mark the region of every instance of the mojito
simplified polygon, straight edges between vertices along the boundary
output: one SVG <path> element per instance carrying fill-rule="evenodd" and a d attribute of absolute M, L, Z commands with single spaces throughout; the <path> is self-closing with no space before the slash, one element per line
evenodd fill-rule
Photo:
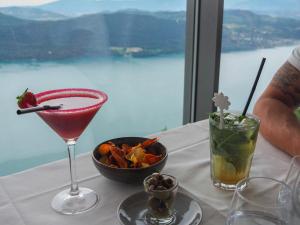
<path fill-rule="evenodd" d="M 237 182 L 249 176 L 250 169 L 256 143 L 260 122 L 256 117 L 251 115 L 243 116 L 239 114 L 229 113 L 224 113 L 224 125 L 222 129 L 220 127 L 220 114 L 216 112 L 209 115 L 210 133 L 211 175 L 212 180 L 214 185 L 227 190 L 234 190 Z"/>

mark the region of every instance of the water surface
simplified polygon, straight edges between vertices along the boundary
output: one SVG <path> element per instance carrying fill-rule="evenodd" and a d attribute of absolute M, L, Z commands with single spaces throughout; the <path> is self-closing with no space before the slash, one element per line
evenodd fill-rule
<path fill-rule="evenodd" d="M 184 63 L 184 55 L 173 55 L 169 56 L 148 58 L 113 58 L 107 59 L 99 58 L 71 61 L 38 63 L 40 62 L 0 64 L 0 88 L 1 92 L 0 99 L 1 103 L 0 112 L 0 175 L 5 175 L 58 159 L 66 157 L 65 143 L 39 118 L 34 114 L 16 116 L 16 96 L 27 88 L 37 93 L 45 90 L 70 87 L 82 87 L 102 90 L 108 94 L 109 100 L 97 114 L 79 140 L 77 148 L 77 153 L 90 152 L 100 141 L 122 136 L 143 136 L 182 125 L 183 109 Z M 220 82 L 220 90 L 230 97 L 232 110 L 242 110 L 246 101 L 262 57 L 266 57 L 267 61 L 256 91 L 254 98 L 258 97 L 265 88 L 276 71 L 285 61 L 295 46 L 274 48 L 254 51 L 228 53 L 222 54 Z M 252 111 L 253 102 L 248 111 Z"/>

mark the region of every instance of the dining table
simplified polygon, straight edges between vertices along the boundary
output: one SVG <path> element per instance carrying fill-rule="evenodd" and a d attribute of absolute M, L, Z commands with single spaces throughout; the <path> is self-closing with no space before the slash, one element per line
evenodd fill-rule
<path fill-rule="evenodd" d="M 51 208 L 51 201 L 55 194 L 69 186 L 68 160 L 64 159 L 46 164 L 13 174 L 0 177 L 0 225 L 116 225 L 120 224 L 117 213 L 118 207 L 122 201 L 132 194 L 144 190 L 142 185 L 127 184 L 114 181 L 106 178 L 95 168 L 92 161 L 91 152 L 77 155 L 76 163 L 79 186 L 91 188 L 97 192 L 100 198 L 100 203 L 93 209 L 84 213 L 70 216 L 57 213 Z M 225 224 L 227 215 L 234 192 L 222 190 L 213 186 L 210 175 L 210 155 L 209 124 L 207 119 L 149 135 L 149 137 L 159 137 L 159 141 L 167 148 L 168 154 L 167 162 L 162 172 L 176 177 L 182 190 L 191 194 L 199 203 L 202 209 L 203 216 L 200 224 L 209 225 Z M 273 146 L 259 134 L 249 176 L 261 176 L 284 180 L 287 174 L 292 157 Z"/>

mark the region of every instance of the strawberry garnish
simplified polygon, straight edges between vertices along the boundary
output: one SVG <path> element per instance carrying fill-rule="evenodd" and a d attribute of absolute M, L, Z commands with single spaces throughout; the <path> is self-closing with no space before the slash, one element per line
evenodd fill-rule
<path fill-rule="evenodd" d="M 17 103 L 19 107 L 23 109 L 23 108 L 34 107 L 32 106 L 37 106 L 37 102 L 34 94 L 33 93 L 28 91 L 28 88 L 27 88 L 22 95 L 18 96 L 17 99 L 18 100 Z"/>

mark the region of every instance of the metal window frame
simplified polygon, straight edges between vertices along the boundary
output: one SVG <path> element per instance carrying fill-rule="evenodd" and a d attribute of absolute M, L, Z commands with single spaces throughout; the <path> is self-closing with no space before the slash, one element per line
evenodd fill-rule
<path fill-rule="evenodd" d="M 187 0 L 187 11 L 186 34 L 185 70 L 184 99 L 183 124 L 194 122 L 208 118 L 209 113 L 215 110 L 211 99 L 214 93 L 218 91 L 221 48 L 224 1 L 225 0 Z"/>

